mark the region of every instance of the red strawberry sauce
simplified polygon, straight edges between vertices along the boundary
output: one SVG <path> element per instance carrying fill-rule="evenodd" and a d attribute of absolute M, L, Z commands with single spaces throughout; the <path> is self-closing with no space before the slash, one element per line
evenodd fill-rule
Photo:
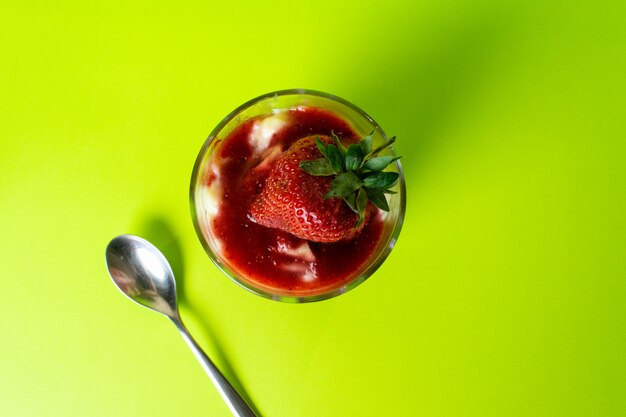
<path fill-rule="evenodd" d="M 249 219 L 248 214 L 251 205 L 263 186 L 272 164 L 260 165 L 263 160 L 250 144 L 249 137 L 258 118 L 241 123 L 223 142 L 214 158 L 219 161 L 219 179 L 223 193 L 219 206 L 219 210 L 211 225 L 213 234 L 221 243 L 222 256 L 230 262 L 230 268 L 242 275 L 255 286 L 264 288 L 268 291 L 288 295 L 313 295 L 323 293 L 342 286 L 354 279 L 371 256 L 382 234 L 382 221 L 379 215 L 373 216 L 363 230 L 354 239 L 332 243 L 307 242 L 283 231 L 258 225 Z M 279 145 L 282 152 L 300 138 L 316 134 L 330 135 L 332 130 L 345 142 L 354 142 L 358 136 L 346 122 L 329 112 L 314 107 L 305 107 L 288 111 L 287 123 L 274 133 L 268 147 Z M 286 253 L 284 248 L 301 249 L 295 257 Z M 207 185 L 216 180 L 215 176 L 209 176 L 206 180 Z"/>

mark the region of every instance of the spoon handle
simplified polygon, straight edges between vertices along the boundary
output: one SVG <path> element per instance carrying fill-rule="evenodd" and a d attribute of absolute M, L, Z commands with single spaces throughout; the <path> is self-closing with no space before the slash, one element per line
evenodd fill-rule
<path fill-rule="evenodd" d="M 172 320 L 180 332 L 183 338 L 207 374 L 228 406 L 228 407 L 235 417 L 258 417 L 241 396 L 223 375 L 193 338 L 180 319 L 176 318 L 172 318 Z"/>

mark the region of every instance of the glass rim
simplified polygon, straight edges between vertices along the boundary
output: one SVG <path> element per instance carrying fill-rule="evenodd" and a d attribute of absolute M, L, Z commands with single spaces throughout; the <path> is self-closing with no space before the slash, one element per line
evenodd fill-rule
<path fill-rule="evenodd" d="M 206 253 L 219 270 L 239 286 L 259 296 L 277 301 L 298 304 L 326 300 L 342 294 L 358 286 L 370 277 L 383 263 L 391 252 L 400 234 L 404 220 L 406 205 L 406 188 L 402 166 L 399 161 L 395 161 L 396 167 L 399 174 L 399 190 L 398 195 L 400 199 L 397 216 L 391 232 L 385 244 L 377 252 L 372 260 L 360 274 L 341 286 L 318 294 L 304 295 L 298 295 L 278 294 L 270 289 L 262 289 L 239 277 L 240 273 L 234 272 L 218 258 L 205 237 L 198 219 L 196 199 L 195 198 L 201 166 L 214 140 L 225 127 L 242 112 L 265 100 L 285 96 L 298 95 L 318 97 L 337 102 L 353 110 L 370 123 L 377 129 L 386 141 L 387 136 L 378 123 L 360 108 L 352 103 L 340 97 L 320 91 L 307 89 L 285 89 L 264 94 L 247 101 L 226 115 L 213 129 L 201 147 L 196 158 L 192 172 L 189 193 L 191 215 L 195 231 Z"/>

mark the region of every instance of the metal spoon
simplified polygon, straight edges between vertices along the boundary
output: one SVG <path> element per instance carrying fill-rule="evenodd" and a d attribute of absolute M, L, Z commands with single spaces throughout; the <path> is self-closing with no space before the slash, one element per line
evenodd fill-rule
<path fill-rule="evenodd" d="M 113 239 L 106 248 L 106 261 L 109 274 L 116 285 L 124 294 L 137 303 L 163 314 L 171 319 L 225 401 L 233 415 L 240 417 L 257 417 L 241 396 L 221 373 L 192 337 L 184 325 L 179 314 L 176 299 L 176 286 L 174 276 L 170 266 L 166 259 L 156 247 L 144 239 L 130 235 L 122 235 Z"/>

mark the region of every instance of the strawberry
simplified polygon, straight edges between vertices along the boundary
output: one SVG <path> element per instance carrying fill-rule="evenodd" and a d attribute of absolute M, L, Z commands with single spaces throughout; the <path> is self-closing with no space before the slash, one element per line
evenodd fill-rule
<path fill-rule="evenodd" d="M 387 165 L 398 158 L 389 156 L 375 157 L 377 153 L 393 143 L 394 138 L 372 151 L 370 134 L 357 144 L 352 144 L 346 149 L 333 133 L 332 138 L 327 136 L 311 136 L 300 139 L 282 154 L 273 167 L 260 193 L 253 202 L 250 211 L 250 218 L 260 225 L 283 230 L 303 239 L 319 242 L 334 242 L 353 237 L 364 227 L 376 206 L 383 210 L 389 210 L 384 193 L 393 193 L 388 189 L 396 183 L 399 174 L 392 172 L 381 172 Z"/>

